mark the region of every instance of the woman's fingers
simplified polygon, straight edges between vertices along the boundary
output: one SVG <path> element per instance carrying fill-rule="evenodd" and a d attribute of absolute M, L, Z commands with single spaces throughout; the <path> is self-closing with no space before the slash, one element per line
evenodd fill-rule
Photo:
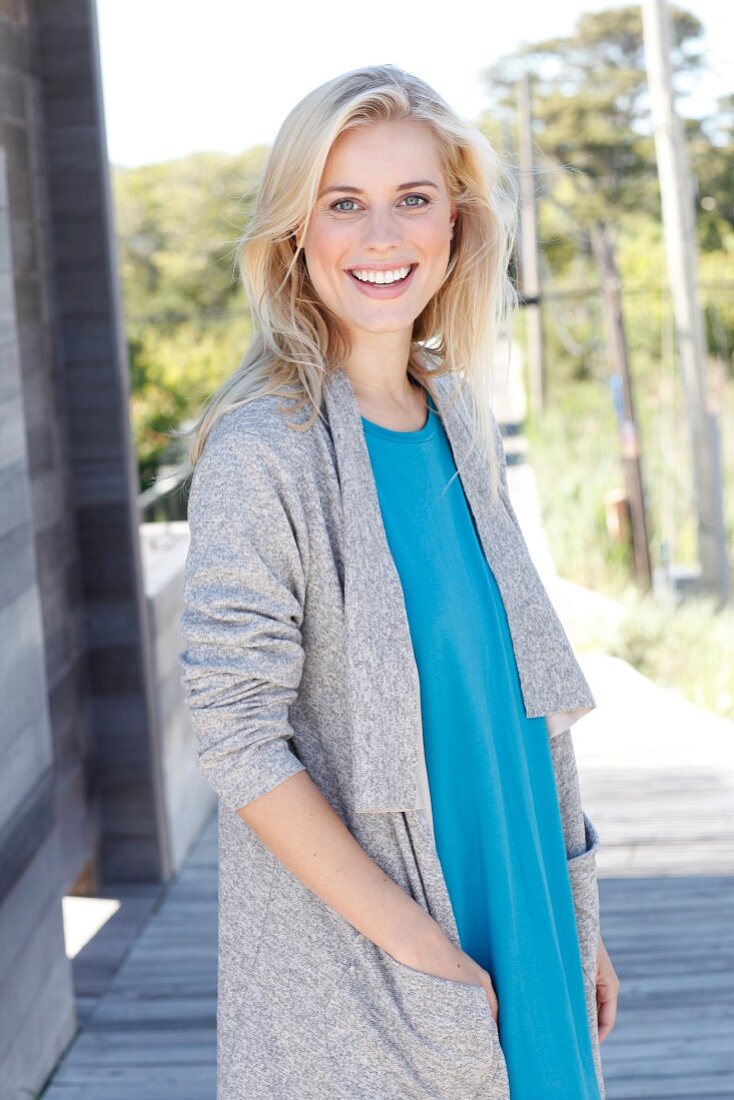
<path fill-rule="evenodd" d="M 599 1044 L 601 1044 L 614 1027 L 616 1019 L 618 997 L 620 982 L 600 935 L 597 962 L 596 993 L 598 1011 Z"/>

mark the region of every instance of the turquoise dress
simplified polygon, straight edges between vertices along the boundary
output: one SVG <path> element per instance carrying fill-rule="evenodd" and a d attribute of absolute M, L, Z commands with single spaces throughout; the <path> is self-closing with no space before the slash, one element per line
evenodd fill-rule
<path fill-rule="evenodd" d="M 526 718 L 512 643 L 501 595 L 478 538 L 471 512 L 458 477 L 443 491 L 457 467 L 436 409 L 431 402 L 423 429 L 395 432 L 361 417 L 388 540 L 402 584 L 419 675 L 425 751 L 436 844 L 458 926 L 462 949 L 490 973 L 499 1003 L 498 1028 L 514 1100 L 599 1100 L 586 1007 L 578 938 L 550 745 L 544 718 Z"/>

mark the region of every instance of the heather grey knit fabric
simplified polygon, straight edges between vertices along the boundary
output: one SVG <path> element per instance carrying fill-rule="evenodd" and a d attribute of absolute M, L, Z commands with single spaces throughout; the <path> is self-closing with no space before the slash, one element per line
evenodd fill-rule
<path fill-rule="evenodd" d="M 270 853 L 235 812 L 304 767 L 371 857 L 436 919 L 454 944 L 460 942 L 427 811 L 418 678 L 399 577 L 388 547 L 356 399 L 347 375 L 340 368 L 326 379 L 322 416 L 306 431 L 288 428 L 287 419 L 306 422 L 308 409 L 293 418 L 280 398 L 266 397 L 228 413 L 216 423 L 194 473 L 189 499 L 190 542 L 185 575 L 181 677 L 197 740 L 199 765 L 219 796 L 219 881 L 218 1100 L 509 1100 L 507 1069 L 495 1024 L 481 988 L 438 978 L 398 963 L 313 894 Z M 505 604 L 527 716 L 545 716 L 551 741 L 580 939 L 591 1034 L 602 1096 L 594 985 L 599 918 L 595 855 L 598 837 L 582 806 L 569 726 L 596 704 L 530 556 L 503 483 L 502 500 L 491 503 L 480 461 L 471 455 L 460 475 L 482 542 Z M 435 399 L 458 465 L 468 453 L 469 425 L 451 399 L 455 378 L 435 378 Z"/>

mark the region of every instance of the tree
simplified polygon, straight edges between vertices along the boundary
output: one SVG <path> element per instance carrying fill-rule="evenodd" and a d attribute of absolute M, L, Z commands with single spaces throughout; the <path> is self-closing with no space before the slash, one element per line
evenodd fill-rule
<path fill-rule="evenodd" d="M 257 181 L 269 149 L 260 145 L 237 157 L 221 154 L 197 154 L 172 162 L 114 171 L 113 177 L 131 381 L 132 412 L 141 487 L 147 488 L 163 463 L 176 463 L 180 457 L 178 444 L 171 439 L 171 430 L 195 415 L 221 382 L 238 366 L 252 335 L 249 310 L 235 265 L 234 246 L 248 220 Z"/>
<path fill-rule="evenodd" d="M 572 35 L 529 44 L 504 57 L 483 72 L 482 78 L 491 100 L 491 113 L 514 120 L 515 86 L 520 73 L 529 72 L 534 90 L 534 132 L 539 150 L 551 169 L 564 170 L 571 195 L 567 202 L 554 195 L 550 198 L 568 213 L 576 230 L 587 231 L 596 223 L 606 225 L 617 220 L 623 212 L 644 209 L 659 214 L 653 143 L 650 126 L 641 13 L 637 5 L 581 15 Z M 691 74 L 703 65 L 703 53 L 695 47 L 704 32 L 701 23 L 693 16 L 676 8 L 672 12 L 675 47 L 673 65 L 678 74 Z"/>

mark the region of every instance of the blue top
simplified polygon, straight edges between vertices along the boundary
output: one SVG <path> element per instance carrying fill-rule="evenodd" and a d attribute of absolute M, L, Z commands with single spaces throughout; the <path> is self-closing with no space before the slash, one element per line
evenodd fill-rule
<path fill-rule="evenodd" d="M 490 973 L 499 1003 L 498 1027 L 514 1100 L 599 1100 L 586 1007 L 578 937 L 550 744 L 544 717 L 526 718 L 510 633 L 500 592 L 482 549 L 459 477 L 446 486 L 457 467 L 440 419 L 431 401 L 423 429 L 396 432 L 361 417 L 388 540 L 401 580 L 419 677 L 425 751 L 437 849 L 455 914 L 463 950 Z"/>

